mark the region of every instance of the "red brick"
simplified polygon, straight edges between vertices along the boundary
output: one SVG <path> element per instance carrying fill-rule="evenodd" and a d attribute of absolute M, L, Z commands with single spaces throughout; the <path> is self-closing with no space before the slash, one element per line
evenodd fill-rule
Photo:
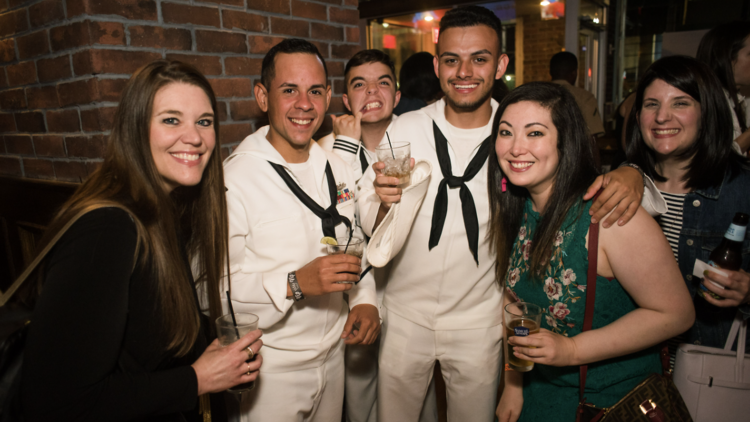
<path fill-rule="evenodd" d="M 59 0 L 45 0 L 29 7 L 29 17 L 32 27 L 39 27 L 47 24 L 64 20 L 65 18 L 63 7 L 63 2 Z"/>
<path fill-rule="evenodd" d="M 340 5 L 342 1 L 343 0 L 316 0 L 318 1 L 335 5 Z M 358 5 L 358 3 L 354 4 L 357 5 Z"/>
<path fill-rule="evenodd" d="M 91 44 L 88 21 L 81 21 L 62 26 L 55 27 L 50 29 L 50 37 L 53 51 L 57 51 L 74 48 Z"/>
<path fill-rule="evenodd" d="M 227 78 L 223 79 L 209 79 L 216 96 L 221 98 L 240 97 L 248 97 L 252 96 L 252 80 L 248 78 Z"/>
<path fill-rule="evenodd" d="M 269 32 L 269 26 L 268 17 L 252 13 L 247 13 L 242 11 L 228 10 L 223 10 L 222 15 L 223 27 L 229 29 L 235 28 L 255 32 Z"/>
<path fill-rule="evenodd" d="M 343 4 L 346 6 L 353 6 L 357 7 L 359 4 L 359 0 L 343 0 Z M 338 4 L 338 0 L 333 0 L 337 2 L 333 4 Z M 327 0 L 322 0 L 325 1 L 329 1 Z"/>
<path fill-rule="evenodd" d="M 50 135 L 38 135 L 33 137 L 33 143 L 35 152 L 37 156 L 52 157 L 65 157 L 65 150 L 62 136 Z"/>
<path fill-rule="evenodd" d="M 74 81 L 73 82 L 61 83 L 57 85 L 58 98 L 62 107 L 73 105 L 79 105 L 88 104 L 100 100 L 96 78 L 90 78 L 90 79 Z"/>
<path fill-rule="evenodd" d="M 219 8 L 211 7 L 193 6 L 179 3 L 161 3 L 164 23 L 189 24 L 208 26 L 220 27 Z"/>
<path fill-rule="evenodd" d="M 10 110 L 13 109 L 21 109 L 26 108 L 26 101 L 23 88 L 17 88 L 0 92 L 0 109 Z"/>
<path fill-rule="evenodd" d="M 243 54 L 247 53 L 246 37 L 243 34 L 227 32 L 196 30 L 195 33 L 197 51 L 202 52 L 238 53 Z"/>
<path fill-rule="evenodd" d="M 111 79 L 99 79 L 98 82 L 99 100 L 104 101 L 119 102 L 122 92 L 128 80 L 127 78 Z"/>
<path fill-rule="evenodd" d="M 137 51 L 114 50 L 97 49 L 78 53 L 73 55 L 73 63 L 75 74 L 80 75 L 94 73 L 130 74 L 142 66 L 155 60 L 162 58 L 160 53 Z"/>
<path fill-rule="evenodd" d="M 72 77 L 70 61 L 70 56 L 66 54 L 55 58 L 41 59 L 37 61 L 37 74 L 40 82 L 44 83 L 45 82 L 55 81 Z"/>
<path fill-rule="evenodd" d="M 217 110 L 220 122 L 223 122 L 227 120 L 227 106 L 226 102 L 221 101 L 217 101 Z"/>
<path fill-rule="evenodd" d="M 344 76 L 345 65 L 343 62 L 331 61 L 327 61 L 326 64 L 328 71 L 329 77 L 335 77 Z"/>
<path fill-rule="evenodd" d="M 228 145 L 242 141 L 246 137 L 252 133 L 252 126 L 248 123 L 240 123 L 238 124 L 225 124 L 220 126 L 220 137 L 222 145 Z"/>
<path fill-rule="evenodd" d="M 55 161 L 53 162 L 56 179 L 60 181 L 73 182 L 79 183 L 84 181 L 87 178 L 88 174 L 86 163 L 81 161 Z"/>
<path fill-rule="evenodd" d="M 9 8 L 11 9 L 15 9 L 29 2 L 29 0 L 7 0 Z"/>
<path fill-rule="evenodd" d="M 349 111 L 344 107 L 343 101 L 341 97 L 332 97 L 327 112 L 329 114 L 339 114 L 346 113 Z"/>
<path fill-rule="evenodd" d="M 5 12 L 9 7 L 7 3 L 7 0 L 0 0 L 0 12 Z"/>
<path fill-rule="evenodd" d="M 0 37 L 4 37 L 9 35 L 13 35 L 24 31 L 28 29 L 27 14 L 26 8 L 0 14 Z"/>
<path fill-rule="evenodd" d="M 248 9 L 258 10 L 262 11 L 275 13 L 289 15 L 291 11 L 290 4 L 289 0 L 250 0 L 247 5 Z"/>
<path fill-rule="evenodd" d="M 205 75 L 219 75 L 222 73 L 222 69 L 220 57 L 216 56 L 179 54 L 167 54 L 166 58 L 169 60 L 177 60 L 191 65 L 195 67 Z"/>
<path fill-rule="evenodd" d="M 36 69 L 33 60 L 10 65 L 7 66 L 7 79 L 10 86 L 28 85 L 36 82 Z"/>
<path fill-rule="evenodd" d="M 21 159 L 14 157 L 6 157 L 0 156 L 0 174 L 7 176 L 15 176 L 19 177 L 23 175 L 21 167 Z"/>
<path fill-rule="evenodd" d="M 44 179 L 54 179 L 54 170 L 52 161 L 48 160 L 31 158 L 24 158 L 23 161 L 25 176 L 29 178 Z"/>
<path fill-rule="evenodd" d="M 262 66 L 262 59 L 256 59 L 245 57 L 228 57 L 224 59 L 226 74 L 229 75 L 260 75 Z"/>
<path fill-rule="evenodd" d="M 112 126 L 116 107 L 108 107 L 104 108 L 97 108 L 81 110 L 81 117 L 82 127 L 84 132 L 98 132 L 110 130 Z"/>
<path fill-rule="evenodd" d="M 202 2 L 219 4 L 237 6 L 244 6 L 244 0 L 201 0 Z"/>
<path fill-rule="evenodd" d="M 281 37 L 269 36 L 260 36 L 250 35 L 248 38 L 249 49 L 249 53 L 254 54 L 265 54 L 274 46 L 286 38 Z"/>
<path fill-rule="evenodd" d="M 92 44 L 119 45 L 125 45 L 125 33 L 123 24 L 118 22 L 88 22 Z"/>
<path fill-rule="evenodd" d="M 130 45 L 136 47 L 164 48 L 171 50 L 190 50 L 192 47 L 192 38 L 189 30 L 173 28 L 165 28 L 158 26 L 129 26 L 130 38 Z"/>
<path fill-rule="evenodd" d="M 43 116 L 41 112 L 17 112 L 15 115 L 16 125 L 19 132 L 38 133 L 42 133 L 46 131 Z"/>
<path fill-rule="evenodd" d="M 333 94 L 336 95 L 346 93 L 345 82 L 344 80 L 340 79 L 335 79 L 337 80 L 333 80 Z"/>
<path fill-rule="evenodd" d="M 55 86 L 34 86 L 26 88 L 26 95 L 29 109 L 37 109 L 54 108 L 59 107 L 59 102 L 57 90 Z"/>
<path fill-rule="evenodd" d="M 296 17 L 326 21 L 327 19 L 327 8 L 325 5 L 296 0 L 292 0 L 291 9 L 292 7 L 292 15 Z"/>
<path fill-rule="evenodd" d="M 106 137 L 102 136 L 69 136 L 65 138 L 65 144 L 67 148 L 67 153 L 69 157 L 90 158 L 102 158 L 104 154 L 106 142 Z"/>
<path fill-rule="evenodd" d="M 18 37 L 16 40 L 20 59 L 26 59 L 42 55 L 49 52 L 49 48 L 47 34 L 47 30 L 43 30 L 27 35 Z"/>
<path fill-rule="evenodd" d="M 345 30 L 346 37 L 346 41 L 349 42 L 359 43 L 360 41 L 360 28 L 358 27 L 346 27 Z"/>
<path fill-rule="evenodd" d="M 0 40 L 0 64 L 10 62 L 16 60 L 15 46 L 14 39 L 10 38 L 12 39 Z"/>
<path fill-rule="evenodd" d="M 312 44 L 316 46 L 322 56 L 322 57 L 326 59 L 330 57 L 329 52 L 329 44 L 324 42 L 316 41 L 310 41 Z"/>
<path fill-rule="evenodd" d="M 0 89 L 3 89 L 8 87 L 8 83 L 6 77 L 6 72 L 4 67 L 0 67 Z"/>
<path fill-rule="evenodd" d="M 148 20 L 157 21 L 157 15 L 156 2 L 153 0 L 119 0 L 115 1 L 107 0 L 66 0 L 68 19 L 80 15 L 116 15 L 124 17 L 131 20 Z"/>
<path fill-rule="evenodd" d="M 279 34 L 290 35 L 296 37 L 309 37 L 309 22 L 302 20 L 288 19 L 277 17 L 271 17 L 271 31 L 275 34 Z"/>
<path fill-rule="evenodd" d="M 359 11 L 356 9 L 348 9 L 333 7 L 329 7 L 329 19 L 331 22 L 335 22 L 353 25 L 357 25 L 359 22 Z"/>
<path fill-rule="evenodd" d="M 27 135 L 4 135 L 5 147 L 7 154 L 25 155 L 34 156 L 34 150 L 31 136 Z"/>
<path fill-rule="evenodd" d="M 0 132 L 5 133 L 12 132 L 16 131 L 15 121 L 12 113 L 0 113 Z"/>
<path fill-rule="evenodd" d="M 76 132 L 80 132 L 81 128 L 78 110 L 69 108 L 70 109 L 54 110 L 50 110 L 46 112 L 48 131 L 54 133 Z"/>
<path fill-rule="evenodd" d="M 332 45 L 332 57 L 339 59 L 344 59 L 348 60 L 362 48 L 358 45 L 345 44 L 347 45 Z"/>
<path fill-rule="evenodd" d="M 342 27 L 340 27 L 314 22 L 311 25 L 311 38 L 341 41 L 344 39 L 344 31 Z"/>
<path fill-rule="evenodd" d="M 230 114 L 233 121 L 252 120 L 259 119 L 264 117 L 267 114 L 261 110 L 255 99 L 250 100 L 234 101 L 230 102 Z"/>

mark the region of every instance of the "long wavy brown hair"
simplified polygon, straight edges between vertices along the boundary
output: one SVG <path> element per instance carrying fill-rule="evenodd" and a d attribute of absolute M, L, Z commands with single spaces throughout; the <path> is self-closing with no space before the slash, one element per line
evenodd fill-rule
<path fill-rule="evenodd" d="M 53 221 L 41 242 L 40 249 L 74 216 L 81 210 L 99 204 L 115 203 L 129 211 L 137 226 L 139 249 L 137 253 L 138 264 L 151 269 L 158 299 L 158 314 L 169 339 L 166 349 L 181 357 L 190 351 L 199 333 L 200 321 L 192 285 L 186 279 L 193 281 L 207 300 L 209 313 L 212 319 L 220 316 L 221 306 L 219 289 L 223 268 L 227 264 L 228 222 L 223 173 L 220 150 L 217 102 L 211 86 L 203 75 L 193 67 L 176 61 L 155 61 L 140 68 L 130 79 L 124 89 L 116 114 L 102 166 L 85 181 L 62 207 Z M 210 100 L 214 115 L 214 129 L 216 136 L 216 144 L 199 185 L 178 187 L 168 194 L 164 189 L 163 180 L 155 165 L 150 147 L 150 126 L 154 97 L 159 90 L 171 83 L 184 83 L 200 87 Z M 182 250 L 184 244 L 194 274 L 189 271 Z"/>

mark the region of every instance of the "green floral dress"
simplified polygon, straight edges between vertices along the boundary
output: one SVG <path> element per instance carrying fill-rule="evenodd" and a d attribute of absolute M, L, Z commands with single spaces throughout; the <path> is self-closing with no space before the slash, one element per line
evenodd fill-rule
<path fill-rule="evenodd" d="M 523 222 L 515 242 L 505 283 L 520 301 L 536 303 L 544 310 L 541 323 L 542 328 L 570 337 L 580 334 L 584 317 L 588 259 L 585 240 L 589 227 L 588 211 L 592 202 L 580 203 L 572 208 L 554 241 L 550 265 L 538 279 L 532 280 L 528 272 L 530 247 L 534 232 L 540 220 L 540 214 L 532 210 L 531 201 L 526 201 Z M 579 367 L 558 367 L 536 364 L 533 370 L 524 374 L 523 392 L 524 400 L 520 421 L 574 421 L 579 397 Z M 613 405 L 629 391 L 652 373 L 662 371 L 657 348 L 653 347 L 640 352 L 591 364 L 588 369 L 585 398 L 597 407 L 608 407 Z M 635 309 L 637 305 L 617 281 L 598 276 L 597 281 L 596 301 L 593 329 L 603 327 Z"/>

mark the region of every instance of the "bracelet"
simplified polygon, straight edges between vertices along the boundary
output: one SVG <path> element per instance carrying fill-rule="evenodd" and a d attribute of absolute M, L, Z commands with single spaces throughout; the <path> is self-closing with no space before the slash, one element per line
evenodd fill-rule
<path fill-rule="evenodd" d="M 288 273 L 288 283 L 292 292 L 292 296 L 295 302 L 302 300 L 305 298 L 301 290 L 296 277 L 296 271 L 291 271 L 293 272 Z"/>

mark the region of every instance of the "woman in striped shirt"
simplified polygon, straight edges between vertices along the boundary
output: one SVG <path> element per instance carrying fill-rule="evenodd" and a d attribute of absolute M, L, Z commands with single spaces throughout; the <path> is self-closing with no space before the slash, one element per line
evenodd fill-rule
<path fill-rule="evenodd" d="M 750 276 L 746 271 L 750 270 L 750 239 L 746 236 L 742 249 L 742 266 L 740 271 L 728 271 L 728 278 L 711 273 L 708 278 L 726 288 L 720 288 L 691 275 L 696 258 L 707 263 L 709 254 L 721 241 L 736 212 L 750 212 L 750 163 L 732 149 L 733 138 L 731 113 L 718 80 L 708 67 L 692 58 L 683 56 L 661 58 L 648 68 L 637 88 L 635 104 L 631 112 L 628 130 L 628 160 L 642 168 L 655 182 L 667 201 L 669 211 L 660 218 L 660 224 L 671 246 L 696 307 L 696 322 L 684 339 L 692 343 L 718 347 L 723 346 L 738 307 L 747 320 L 750 316 Z M 704 298 L 695 298 L 701 284 L 724 299 L 716 300 L 708 295 Z"/>

